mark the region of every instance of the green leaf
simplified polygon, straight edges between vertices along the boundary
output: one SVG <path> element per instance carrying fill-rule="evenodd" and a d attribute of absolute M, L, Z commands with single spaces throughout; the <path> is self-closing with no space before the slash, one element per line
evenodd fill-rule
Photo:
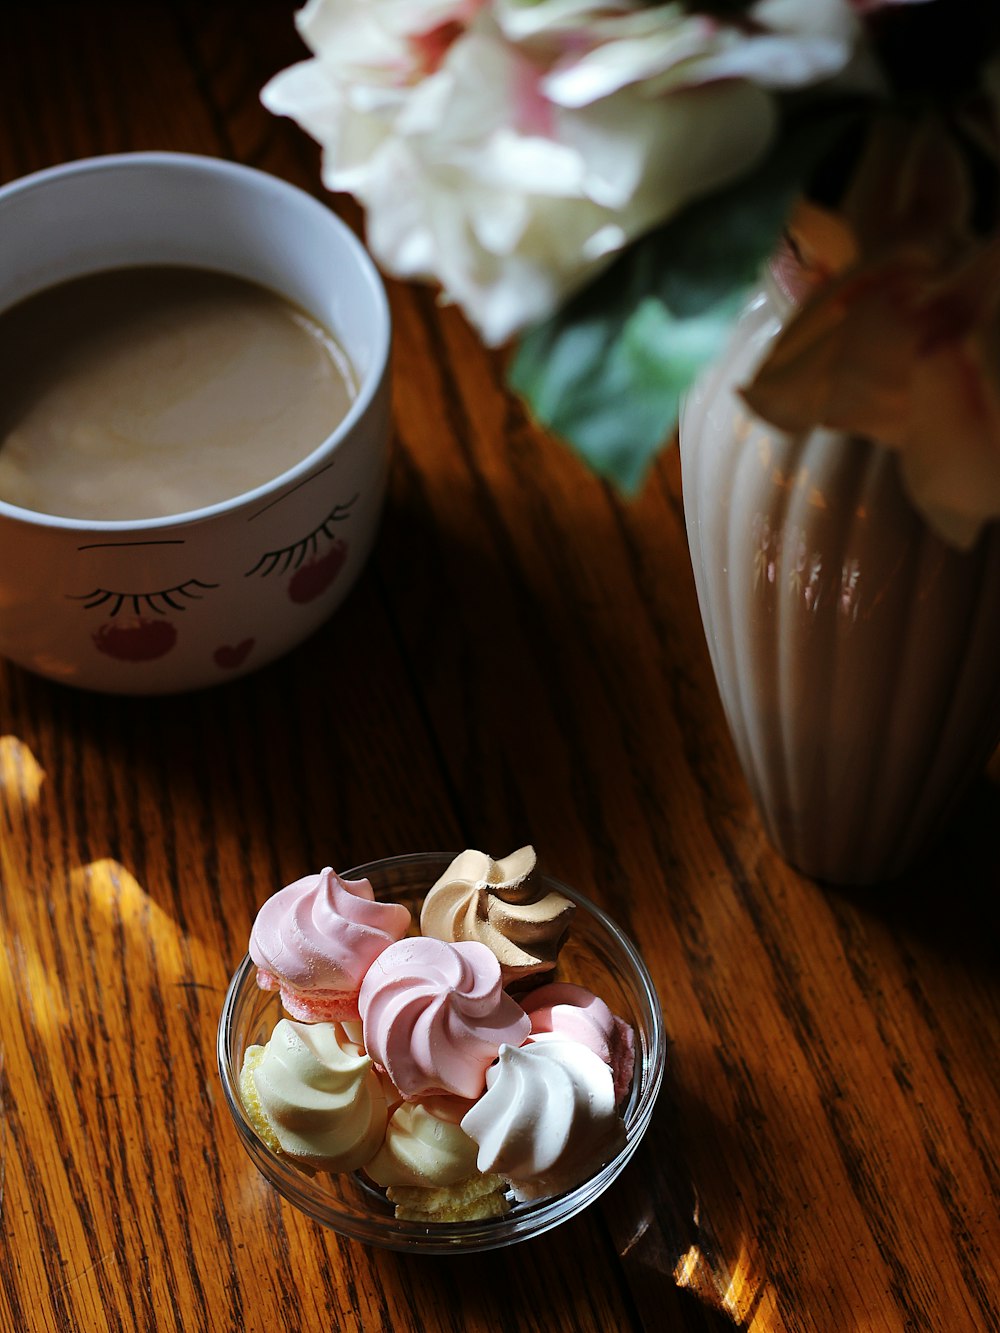
<path fill-rule="evenodd" d="M 647 296 L 616 324 L 595 319 L 570 325 L 564 332 L 533 331 L 522 342 L 509 374 L 512 387 L 528 401 L 535 415 L 558 434 L 564 437 L 595 471 L 631 493 L 638 488 L 653 457 L 667 441 L 679 412 L 681 396 L 701 368 L 721 351 L 742 301 L 742 292 L 697 315 L 677 320 L 657 297 Z"/>
<path fill-rule="evenodd" d="M 631 246 L 596 280 L 547 321 L 524 335 L 508 368 L 508 381 L 540 422 L 565 439 L 599 473 L 630 492 L 638 488 L 653 457 L 672 435 L 683 393 L 704 366 L 722 351 L 730 327 L 766 259 L 773 251 L 804 180 L 857 115 L 841 110 L 797 118 L 781 135 L 771 153 L 751 175 L 693 205 Z"/>

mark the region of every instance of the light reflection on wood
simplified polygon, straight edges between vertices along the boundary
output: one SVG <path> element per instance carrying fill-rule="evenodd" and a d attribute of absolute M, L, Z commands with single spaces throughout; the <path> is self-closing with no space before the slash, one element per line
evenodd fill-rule
<path fill-rule="evenodd" d="M 731 1317 L 735 1327 L 748 1333 L 788 1333 L 778 1311 L 775 1298 L 754 1268 L 749 1249 L 742 1245 L 731 1270 L 717 1259 L 712 1262 L 697 1244 L 693 1244 L 679 1259 L 674 1270 L 674 1278 L 678 1286 L 692 1291 L 709 1307 Z"/>
<path fill-rule="evenodd" d="M 30 748 L 18 737 L 12 734 L 0 735 L 0 787 L 7 802 L 17 801 L 21 804 L 31 806 L 36 803 L 46 775 Z"/>

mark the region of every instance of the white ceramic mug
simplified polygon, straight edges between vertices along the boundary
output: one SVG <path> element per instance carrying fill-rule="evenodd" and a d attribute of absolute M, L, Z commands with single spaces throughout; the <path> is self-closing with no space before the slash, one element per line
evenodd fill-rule
<path fill-rule="evenodd" d="M 138 153 L 81 160 L 27 176 L 0 189 L 0 310 L 50 285 L 91 272 L 137 264 L 175 264 L 210 268 L 247 278 L 284 295 L 330 330 L 355 368 L 360 390 L 347 415 L 307 458 L 260 487 L 223 502 L 180 515 L 135 521 L 70 519 L 28 511 L 0 500 L 0 655 L 38 674 L 85 688 L 124 693 L 161 693 L 210 685 L 257 668 L 301 642 L 335 609 L 357 577 L 373 543 L 383 498 L 390 424 L 390 317 L 384 287 L 368 254 L 352 232 L 324 204 L 274 176 L 226 161 L 178 154 Z"/>

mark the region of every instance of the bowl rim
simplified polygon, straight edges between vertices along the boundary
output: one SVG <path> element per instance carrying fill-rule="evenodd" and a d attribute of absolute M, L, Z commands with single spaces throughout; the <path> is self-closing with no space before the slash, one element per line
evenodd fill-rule
<path fill-rule="evenodd" d="M 295 1167 L 284 1163 L 264 1144 L 250 1122 L 239 1094 L 239 1071 L 230 1057 L 237 1004 L 257 969 L 247 953 L 233 974 L 226 991 L 217 1031 L 218 1070 L 227 1105 L 245 1150 L 269 1184 L 298 1210 L 338 1234 L 386 1249 L 433 1254 L 473 1253 L 501 1247 L 536 1237 L 578 1214 L 603 1194 L 624 1170 L 648 1128 L 663 1083 L 667 1046 L 661 1003 L 647 966 L 631 939 L 604 910 L 586 896 L 547 873 L 535 871 L 536 877 L 552 890 L 563 894 L 589 915 L 633 967 L 631 1000 L 649 1030 L 637 1033 L 636 1074 L 642 1076 L 637 1098 L 629 1104 L 624 1143 L 612 1160 L 571 1190 L 517 1207 L 511 1214 L 477 1221 L 421 1223 L 338 1212 L 296 1188 Z M 454 858 L 454 853 L 424 852 L 380 858 L 339 873 L 343 879 L 360 879 L 395 869 L 444 869 Z"/>

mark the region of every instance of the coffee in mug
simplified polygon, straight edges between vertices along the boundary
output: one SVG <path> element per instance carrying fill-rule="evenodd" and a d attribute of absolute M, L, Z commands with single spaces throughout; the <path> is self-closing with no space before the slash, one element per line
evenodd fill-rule
<path fill-rule="evenodd" d="M 285 298 L 247 279 L 201 268 L 176 266 L 136 266 L 80 276 L 37 293 L 0 314 L 0 499 L 40 513 L 83 519 L 142 519 L 182 513 L 241 495 L 294 466 L 318 447 L 347 412 L 358 390 L 347 356 L 324 327 Z"/>

